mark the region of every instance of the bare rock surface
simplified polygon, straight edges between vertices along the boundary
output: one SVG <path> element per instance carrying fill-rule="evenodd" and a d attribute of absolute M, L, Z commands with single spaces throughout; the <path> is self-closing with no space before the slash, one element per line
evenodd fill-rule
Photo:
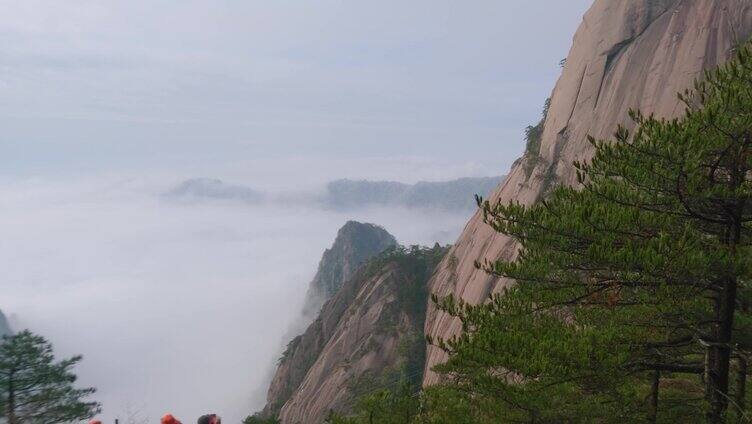
<path fill-rule="evenodd" d="M 574 184 L 576 180 L 572 161 L 590 158 L 593 152 L 585 137 L 609 138 L 619 123 L 629 127 L 628 108 L 634 108 L 663 117 L 675 117 L 683 111 L 675 93 L 690 87 L 703 71 L 726 61 L 733 53 L 734 47 L 752 36 L 752 0 L 596 0 L 587 13 L 575 35 L 563 72 L 555 87 L 539 145 L 515 163 L 506 179 L 492 194 L 491 199 L 529 204 L 536 201 L 556 184 Z M 439 295 L 453 294 L 473 303 L 482 302 L 492 292 L 497 291 L 510 282 L 492 278 L 474 268 L 473 261 L 482 259 L 513 258 L 518 250 L 513 241 L 492 231 L 477 212 L 471 219 L 456 243 L 439 266 L 430 283 L 431 291 Z M 434 337 L 450 338 L 461 330 L 459 322 L 429 306 L 424 332 Z M 429 369 L 447 358 L 439 349 L 428 346 L 424 386 L 440 382 L 439 376 Z"/>
<path fill-rule="evenodd" d="M 344 290 L 338 298 L 330 302 L 321 310 L 326 301 L 333 297 L 364 263 L 391 247 L 396 246 L 397 240 L 383 228 L 373 224 L 348 221 L 338 232 L 333 245 L 323 253 L 317 272 L 310 284 L 301 318 L 300 334 L 291 340 L 278 364 L 267 393 L 267 403 L 261 415 L 268 416 L 275 416 L 300 384 L 319 353 L 333 332 L 340 317 L 354 296 L 353 289 Z M 303 331 L 310 322 L 308 329 Z"/>
<path fill-rule="evenodd" d="M 333 296 L 345 282 L 352 277 L 355 272 L 362 264 L 389 248 L 397 245 L 396 239 L 382 227 L 374 224 L 348 221 L 338 232 L 333 245 L 323 253 L 317 272 L 309 287 L 306 304 L 303 313 L 307 316 L 315 315 L 324 302 Z"/>
<path fill-rule="evenodd" d="M 446 249 L 437 246 L 432 249 L 423 249 L 419 253 L 401 252 L 384 254 L 365 265 L 324 305 L 318 318 L 295 343 L 295 348 L 286 354 L 295 355 L 294 362 L 309 364 L 304 379 L 281 408 L 279 418 L 282 424 L 314 424 L 323 422 L 330 411 L 345 413 L 351 411 L 355 399 L 372 388 L 381 388 L 398 384 L 397 377 L 406 375 L 419 385 L 422 377 L 425 344 L 423 334 L 428 279 Z"/>

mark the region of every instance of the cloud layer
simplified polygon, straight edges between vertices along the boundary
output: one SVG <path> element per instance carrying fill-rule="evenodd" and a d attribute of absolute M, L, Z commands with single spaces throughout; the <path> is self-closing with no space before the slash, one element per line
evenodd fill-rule
<path fill-rule="evenodd" d="M 464 214 L 440 213 L 390 208 L 343 213 L 301 206 L 287 208 L 231 202 L 174 203 L 157 196 L 162 186 L 133 182 L 99 180 L 57 183 L 46 180 L 6 182 L 0 185 L 0 230 L 4 235 L 0 248 L 0 265 L 5 271 L 1 309 L 14 315 L 19 324 L 50 337 L 61 355 L 84 354 L 85 358 L 79 369 L 82 383 L 100 388 L 97 398 L 104 403 L 106 420 L 123 415 L 129 406 L 153 420 L 168 410 L 187 418 L 211 410 L 222 412 L 232 423 L 263 404 L 263 388 L 271 367 L 284 342 L 282 338 L 300 311 L 303 296 L 323 250 L 330 245 L 339 227 L 349 218 L 379 223 L 395 234 L 402 243 L 452 242 L 468 217 Z"/>

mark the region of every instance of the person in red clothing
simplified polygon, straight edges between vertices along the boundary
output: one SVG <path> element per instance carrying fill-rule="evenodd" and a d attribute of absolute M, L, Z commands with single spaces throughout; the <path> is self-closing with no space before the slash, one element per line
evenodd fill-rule
<path fill-rule="evenodd" d="M 175 418 L 172 414 L 167 414 L 163 416 L 161 420 L 161 424 L 181 424 L 181 422 Z"/>
<path fill-rule="evenodd" d="M 102 421 L 98 420 L 92 420 L 88 423 L 91 424 L 102 424 Z"/>

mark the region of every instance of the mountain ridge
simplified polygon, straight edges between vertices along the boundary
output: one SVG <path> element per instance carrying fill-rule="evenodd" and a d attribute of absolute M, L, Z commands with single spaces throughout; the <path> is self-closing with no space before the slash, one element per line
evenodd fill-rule
<path fill-rule="evenodd" d="M 430 209 L 450 211 L 469 211 L 475 207 L 474 195 L 487 195 L 505 177 L 497 176 L 494 177 L 466 177 L 444 181 L 421 181 L 411 184 L 394 181 L 383 181 L 340 179 L 331 181 L 326 185 L 323 193 L 310 192 L 296 193 L 279 192 L 269 193 L 239 184 L 231 184 L 215 178 L 193 178 L 182 181 L 162 194 L 164 198 L 175 200 L 216 200 L 237 201 L 249 204 L 279 203 L 284 204 L 306 204 L 324 208 L 345 211 L 371 207 L 400 207 Z"/>
<path fill-rule="evenodd" d="M 349 299 L 348 294 L 340 295 L 340 300 L 333 303 L 329 301 L 339 293 L 347 281 L 351 280 L 364 264 L 386 250 L 397 245 L 396 239 L 382 227 L 374 224 L 348 221 L 339 229 L 331 247 L 325 250 L 319 263 L 316 274 L 310 283 L 297 328 L 281 357 L 267 391 L 267 402 L 262 412 L 263 416 L 275 416 L 301 383 L 317 354 L 321 350 L 331 334 L 340 315 L 349 304 L 341 299 Z M 319 319 L 324 314 L 328 319 Z M 326 312 L 321 311 L 326 306 Z"/>
<path fill-rule="evenodd" d="M 318 317 L 303 334 L 291 342 L 280 364 L 295 361 L 305 365 L 304 377 L 279 408 L 280 423 L 322 423 L 329 412 L 348 413 L 364 387 L 378 386 L 393 373 L 413 377 L 411 383 L 417 388 L 422 380 L 425 343 L 423 335 L 428 278 L 447 249 L 437 245 L 432 248 L 410 247 L 393 247 L 363 265 L 322 308 Z M 274 409 L 268 404 L 262 415 L 269 417 L 274 415 Z"/>

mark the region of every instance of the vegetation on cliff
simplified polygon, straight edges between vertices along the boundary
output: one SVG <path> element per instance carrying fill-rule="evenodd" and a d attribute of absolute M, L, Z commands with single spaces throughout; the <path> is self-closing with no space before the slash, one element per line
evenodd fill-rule
<path fill-rule="evenodd" d="M 419 396 L 392 391 L 378 404 L 383 418 L 376 420 L 364 410 L 354 418 L 333 417 L 332 422 L 466 422 L 470 423 L 515 422 L 750 422 L 750 394 L 746 386 L 752 344 L 752 261 L 752 74 L 752 50 L 740 49 L 735 60 L 708 74 L 692 90 L 679 95 L 687 110 L 682 118 L 668 121 L 631 113 L 637 127 L 633 133 L 619 127 L 613 141 L 590 140 L 596 153 L 590 163 L 577 163 L 579 188 L 556 187 L 543 202 L 530 206 L 479 201 L 486 224 L 520 242 L 521 250 L 515 261 L 481 261 L 475 265 L 491 274 L 517 282 L 485 303 L 473 306 L 452 297 L 433 299 L 441 310 L 461 320 L 464 334 L 448 339 L 428 340 L 451 355 L 448 362 L 435 368 L 445 376 L 445 385 L 431 388 Z M 394 407 L 413 398 L 410 416 Z"/>
<path fill-rule="evenodd" d="M 398 389 L 414 394 L 419 391 L 423 374 L 426 346 L 423 330 L 428 298 L 427 283 L 435 267 L 447 252 L 447 248 L 437 245 L 431 248 L 416 246 L 393 246 L 362 265 L 322 308 L 320 314 L 302 337 L 295 338 L 282 361 L 300 377 L 295 384 L 290 385 L 287 397 L 277 397 L 257 416 L 247 418 L 249 423 L 274 422 L 278 414 L 282 421 L 299 420 L 307 422 L 319 422 L 325 418 L 330 409 L 348 414 L 379 393 Z M 321 391 L 338 394 L 323 405 Z"/>
<path fill-rule="evenodd" d="M 557 188 L 547 200 L 530 208 L 516 204 L 481 203 L 485 219 L 495 230 L 519 240 L 523 248 L 516 262 L 487 262 L 477 265 L 494 275 L 513 279 L 518 283 L 482 306 L 469 306 L 450 298 L 442 300 L 439 308 L 461 319 L 467 333 L 457 338 L 435 341 L 452 355 L 448 363 L 437 368 L 475 396 L 501 399 L 505 419 L 556 421 L 578 420 L 607 421 L 641 418 L 650 422 L 695 421 L 704 416 L 712 423 L 745 416 L 745 377 L 750 338 L 749 296 L 752 202 L 752 55 L 748 49 L 741 51 L 736 60 L 714 72 L 681 97 L 687 108 L 684 118 L 667 121 L 632 113 L 638 129 L 632 134 L 620 127 L 613 142 L 590 140 L 597 152 L 591 163 L 577 163 L 581 188 Z M 732 372 L 738 375 L 736 386 L 731 387 Z"/>

